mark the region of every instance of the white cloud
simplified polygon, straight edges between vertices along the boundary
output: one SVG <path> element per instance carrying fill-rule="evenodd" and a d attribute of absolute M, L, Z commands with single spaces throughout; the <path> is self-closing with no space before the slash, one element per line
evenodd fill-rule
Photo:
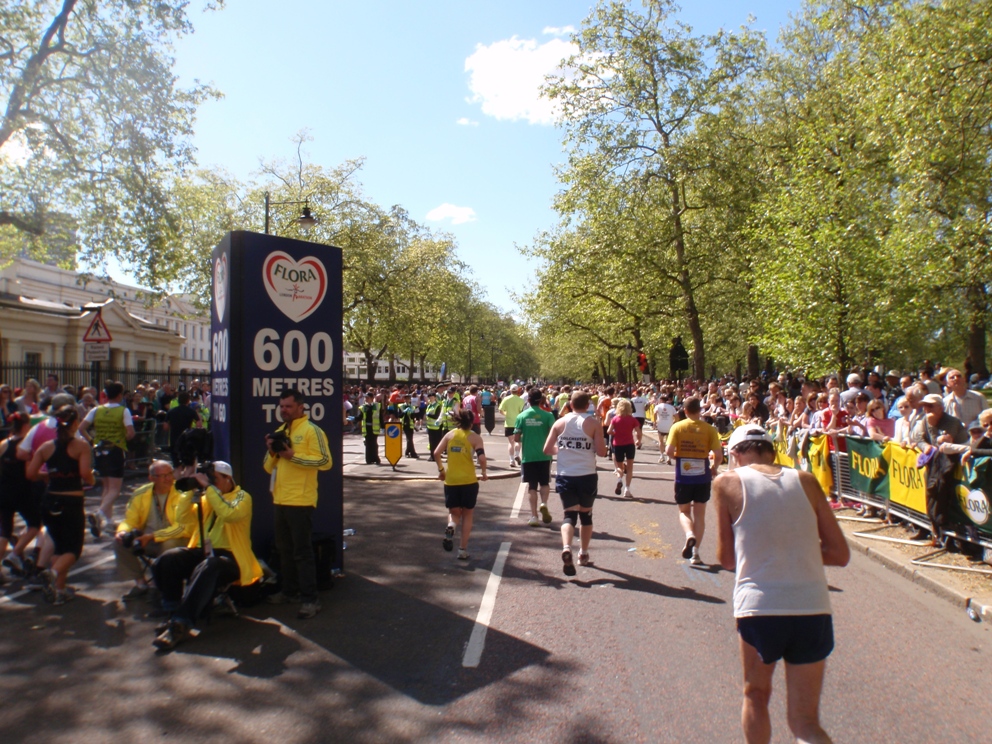
<path fill-rule="evenodd" d="M 467 207 L 461 207 L 448 203 L 444 203 L 427 213 L 426 219 L 430 221 L 442 221 L 450 218 L 452 224 L 456 225 L 476 221 L 476 215 L 474 209 Z"/>
<path fill-rule="evenodd" d="M 478 126 L 479 122 L 470 119 L 466 117 L 462 117 L 456 120 L 456 124 L 462 126 Z"/>
<path fill-rule="evenodd" d="M 563 27 L 545 27 L 542 32 L 544 35 L 563 36 L 567 36 L 575 33 L 576 30 L 574 26 L 567 25 Z"/>
<path fill-rule="evenodd" d="M 465 71 L 470 73 L 469 86 L 472 95 L 468 100 L 472 103 L 479 103 L 484 114 L 503 120 L 524 120 L 534 124 L 552 124 L 555 119 L 555 107 L 551 101 L 540 96 L 540 88 L 545 82 L 546 76 L 560 69 L 561 61 L 577 52 L 577 46 L 557 37 L 541 44 L 535 39 L 521 39 L 514 37 L 487 45 L 477 44 L 475 52 L 465 60 Z"/>

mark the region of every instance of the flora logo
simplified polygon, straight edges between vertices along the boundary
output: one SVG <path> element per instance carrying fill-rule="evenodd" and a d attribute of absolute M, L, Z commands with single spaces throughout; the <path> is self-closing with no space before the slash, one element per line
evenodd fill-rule
<path fill-rule="evenodd" d="M 274 251 L 264 260 L 263 279 L 268 295 L 277 308 L 295 323 L 303 320 L 317 310 L 326 296 L 328 284 L 326 271 L 322 262 L 314 256 L 308 256 L 297 261 L 283 251 Z"/>
<path fill-rule="evenodd" d="M 223 322 L 228 294 L 228 276 L 229 278 L 227 253 L 220 256 L 215 262 L 214 267 L 214 284 L 213 288 L 214 296 L 214 303 L 218 321 Z"/>
<path fill-rule="evenodd" d="M 990 508 L 988 499 L 983 491 L 975 489 L 971 491 L 963 501 L 965 510 L 971 520 L 977 525 L 984 525 L 989 521 L 990 515 Z"/>

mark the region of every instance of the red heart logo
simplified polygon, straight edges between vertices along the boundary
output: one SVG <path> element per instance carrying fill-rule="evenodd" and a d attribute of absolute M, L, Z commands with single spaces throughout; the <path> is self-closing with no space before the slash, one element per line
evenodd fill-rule
<path fill-rule="evenodd" d="M 219 322 L 223 322 L 225 313 L 228 290 L 228 273 L 227 254 L 225 253 L 216 260 L 214 268 L 214 282 L 213 286 L 214 296 L 214 302 Z"/>
<path fill-rule="evenodd" d="M 295 322 L 301 321 L 317 310 L 326 295 L 328 283 L 326 270 L 322 262 L 316 257 L 308 256 L 298 261 L 282 251 L 276 251 L 268 255 L 264 263 L 263 278 L 268 295 L 278 309 Z"/>

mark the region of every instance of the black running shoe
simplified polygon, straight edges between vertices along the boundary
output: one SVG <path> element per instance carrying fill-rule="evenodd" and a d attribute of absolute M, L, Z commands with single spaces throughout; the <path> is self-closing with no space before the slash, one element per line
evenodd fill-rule
<path fill-rule="evenodd" d="M 563 571 L 566 576 L 576 576 L 576 569 L 574 564 L 571 550 L 568 548 L 564 548 L 561 555 L 563 564 Z"/>
<path fill-rule="evenodd" d="M 693 549 L 697 542 L 695 536 L 689 536 L 687 538 L 681 554 L 684 559 L 690 559 L 693 553 Z"/>
<path fill-rule="evenodd" d="M 445 537 L 443 538 L 442 545 L 444 550 L 449 552 L 453 550 L 453 544 L 454 526 L 450 524 L 445 528 Z"/>

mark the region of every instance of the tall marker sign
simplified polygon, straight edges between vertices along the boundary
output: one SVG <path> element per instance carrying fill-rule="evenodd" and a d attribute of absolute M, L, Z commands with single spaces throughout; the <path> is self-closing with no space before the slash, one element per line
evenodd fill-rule
<path fill-rule="evenodd" d="M 270 476 L 264 472 L 265 438 L 281 424 L 278 410 L 280 394 L 289 387 L 304 393 L 308 417 L 326 433 L 334 461 L 331 470 L 318 473 L 318 503 L 313 522 L 314 537 L 333 537 L 336 545 L 335 568 L 342 564 L 342 429 L 341 374 L 342 256 L 339 248 L 249 232 L 229 232 L 212 253 L 213 281 L 211 339 L 212 400 L 211 425 L 214 436 L 214 458 L 231 462 L 236 480 L 253 498 L 252 539 L 256 554 L 267 559 L 274 537 Z"/>

